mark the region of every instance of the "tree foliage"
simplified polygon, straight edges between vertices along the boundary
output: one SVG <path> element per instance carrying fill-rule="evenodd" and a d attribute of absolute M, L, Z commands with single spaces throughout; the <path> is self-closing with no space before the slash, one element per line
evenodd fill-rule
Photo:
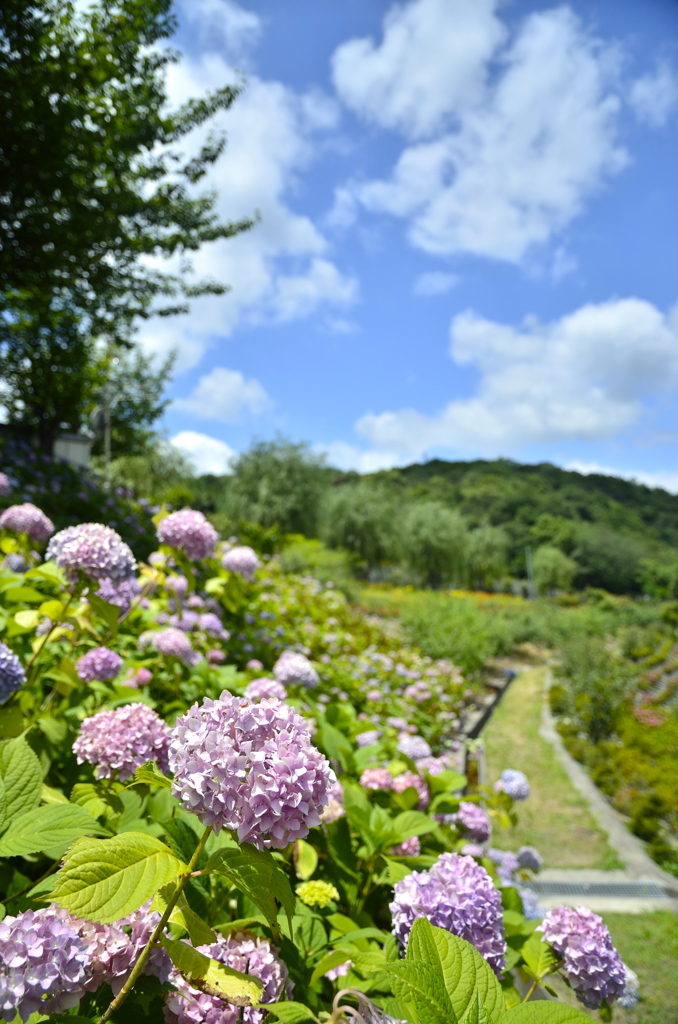
<path fill-rule="evenodd" d="M 436 586 L 455 581 L 459 583 L 465 579 L 467 551 L 467 527 L 461 515 L 439 502 L 430 501 L 412 505 L 403 518 L 401 542 L 406 564 L 430 586 Z"/>
<path fill-rule="evenodd" d="M 224 137 L 210 134 L 197 154 L 187 158 L 176 145 L 194 129 L 203 127 L 217 111 L 229 108 L 240 90 L 229 84 L 172 112 L 167 105 L 166 73 L 178 55 L 161 45 L 175 29 L 170 0 L 101 0 L 79 14 L 69 0 L 7 0 L 0 7 L 0 103 L 3 113 L 0 159 L 0 373 L 5 385 L 9 418 L 36 429 L 44 442 L 63 425 L 74 427 L 86 401 L 77 389 L 91 353 L 92 339 L 102 334 L 126 344 L 136 318 L 185 311 L 189 297 L 226 291 L 222 282 L 192 280 L 187 256 L 205 243 L 230 236 L 250 226 L 250 221 L 222 224 L 215 210 L 215 194 L 194 189 L 223 150 Z M 178 273 L 159 269 L 158 261 L 171 256 L 181 261 Z"/>
<path fill-rule="evenodd" d="M 535 552 L 533 560 L 535 583 L 539 594 L 547 595 L 556 590 L 570 590 L 578 568 L 577 563 L 558 548 L 548 545 L 541 545 Z"/>
<path fill-rule="evenodd" d="M 395 557 L 398 539 L 397 532 L 397 514 L 393 497 L 383 488 L 365 483 L 355 485 L 345 485 L 330 489 L 324 502 L 322 534 L 323 538 L 331 548 L 342 548 L 350 552 L 367 567 L 378 567 Z"/>
<path fill-rule="evenodd" d="M 298 533 L 316 537 L 320 506 L 326 474 L 323 457 L 315 455 L 304 443 L 296 444 L 278 436 L 274 441 L 257 441 L 235 461 L 232 478 L 228 481 L 225 499 L 225 510 L 233 520 L 248 520 L 266 527 L 277 525 L 284 533 Z"/>

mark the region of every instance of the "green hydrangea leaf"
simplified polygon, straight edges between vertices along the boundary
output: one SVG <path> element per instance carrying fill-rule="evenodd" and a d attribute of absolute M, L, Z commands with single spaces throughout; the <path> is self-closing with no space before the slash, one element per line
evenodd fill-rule
<path fill-rule="evenodd" d="M 174 855 L 164 843 L 147 833 L 128 832 L 108 839 L 98 840 L 87 838 L 78 839 L 68 851 L 63 866 L 57 874 L 52 897 L 55 902 L 76 915 L 96 922 L 111 923 L 133 912 L 154 895 L 160 887 L 187 870 L 186 865 Z"/>
<path fill-rule="evenodd" d="M 163 936 L 160 941 L 169 954 L 174 966 L 191 985 L 203 992 L 224 999 L 235 1006 L 255 1006 L 259 1003 L 263 989 L 262 983 L 255 977 L 249 976 L 212 959 L 184 942 Z"/>
<path fill-rule="evenodd" d="M 83 808 L 76 805 L 59 803 L 36 808 L 16 817 L 0 838 L 0 856 L 4 857 L 29 855 L 73 842 L 76 838 L 89 834 L 106 834 L 97 821 Z"/>
<path fill-rule="evenodd" d="M 581 1024 L 590 1023 L 591 1019 L 589 1015 L 579 1010 L 551 1001 L 536 1001 L 522 1004 L 509 1010 L 506 1015 L 506 1024 Z"/>
<path fill-rule="evenodd" d="M 560 960 L 547 943 L 543 941 L 540 934 L 535 932 L 522 947 L 522 956 L 532 976 L 539 981 L 553 971 Z"/>
<path fill-rule="evenodd" d="M 489 965 L 471 944 L 443 929 L 433 926 L 424 918 L 418 918 L 413 925 L 408 942 L 407 961 L 420 961 L 433 966 L 441 973 L 452 1005 L 459 1020 L 463 1019 L 468 1010 L 477 1000 L 493 1022 L 503 1022 L 505 1018 L 503 994 L 498 980 Z"/>
<path fill-rule="evenodd" d="M 40 802 L 42 790 L 42 772 L 39 760 L 22 735 L 13 739 L 0 743 L 0 774 L 3 780 L 5 792 L 5 814 L 8 821 L 37 806 Z"/>
<path fill-rule="evenodd" d="M 210 856 L 205 870 L 214 871 L 224 876 L 249 899 L 265 916 L 269 924 L 276 926 L 278 911 L 276 901 L 282 906 L 291 924 L 294 915 L 296 899 L 287 876 L 269 851 L 259 850 L 251 844 L 243 844 L 240 848 L 234 845 L 218 849 Z"/>
<path fill-rule="evenodd" d="M 381 967 L 388 975 L 391 981 L 394 996 L 407 1020 L 414 1024 L 458 1024 L 459 1019 L 446 992 L 444 981 L 439 969 L 425 962 L 408 960 L 384 963 Z"/>

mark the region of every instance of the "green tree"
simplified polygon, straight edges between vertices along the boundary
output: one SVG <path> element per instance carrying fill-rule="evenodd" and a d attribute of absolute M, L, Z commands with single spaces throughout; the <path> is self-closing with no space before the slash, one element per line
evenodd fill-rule
<path fill-rule="evenodd" d="M 0 106 L 4 114 L 0 147 L 0 371 L 9 420 L 33 428 L 46 448 L 59 427 L 76 427 L 87 400 L 77 387 L 85 378 L 94 338 L 103 335 L 126 345 L 137 317 L 185 312 L 187 300 L 200 294 L 225 292 L 224 283 L 193 280 L 187 256 L 204 244 L 248 229 L 252 222 L 222 223 L 217 216 L 213 192 L 196 193 L 194 187 L 223 152 L 224 137 L 210 134 L 197 155 L 187 158 L 176 147 L 183 137 L 232 104 L 239 90 L 230 84 L 173 112 L 167 104 L 166 70 L 178 55 L 160 45 L 175 29 L 170 0 L 101 0 L 79 15 L 70 0 L 5 0 L 0 7 Z M 178 257 L 181 271 L 173 274 L 159 269 L 158 259 Z"/>
<path fill-rule="evenodd" d="M 570 590 L 578 568 L 577 563 L 558 548 L 547 545 L 542 545 L 535 552 L 533 558 L 533 568 L 536 587 L 539 594 L 547 594 L 556 590 Z"/>
<path fill-rule="evenodd" d="M 258 441 L 238 457 L 226 490 L 224 511 L 234 520 L 252 521 L 266 527 L 277 525 L 284 533 L 296 533 L 312 537 L 317 535 L 319 510 L 327 473 L 324 467 L 324 457 L 315 455 L 304 442 L 296 444 L 279 436 L 275 441 Z"/>
<path fill-rule="evenodd" d="M 469 533 L 467 551 L 469 575 L 474 585 L 484 588 L 505 576 L 507 572 L 507 556 L 509 540 L 505 531 L 500 527 L 485 524 Z"/>
<path fill-rule="evenodd" d="M 465 520 L 459 513 L 438 502 L 431 501 L 413 504 L 406 513 L 403 520 L 401 541 L 406 563 L 410 569 L 419 575 L 428 586 L 437 587 L 450 582 L 462 583 L 466 575 L 468 534 Z"/>
<path fill-rule="evenodd" d="M 612 593 L 620 594 L 637 592 L 639 588 L 638 583 L 642 560 L 648 553 L 646 544 L 637 537 L 616 532 L 603 526 L 583 524 L 578 528 L 576 545 L 571 554 L 580 567 L 576 577 L 577 585 L 600 587 Z"/>
<path fill-rule="evenodd" d="M 158 438 L 154 428 L 170 401 L 163 394 L 170 379 L 175 358 L 173 354 L 158 364 L 155 359 L 144 354 L 137 346 L 130 351 L 119 350 L 117 355 L 107 352 L 99 353 L 90 365 L 90 383 L 87 410 L 97 431 L 97 438 L 92 453 L 99 456 L 103 450 L 103 424 L 107 389 L 110 405 L 111 433 L 111 448 L 114 455 L 140 456 L 157 445 Z"/>
<path fill-rule="evenodd" d="M 321 534 L 328 546 L 347 550 L 368 569 L 378 567 L 395 557 L 397 544 L 396 525 L 396 509 L 394 499 L 386 488 L 366 482 L 339 486 L 331 490 L 326 496 L 323 508 Z"/>
<path fill-rule="evenodd" d="M 189 460 L 176 448 L 165 439 L 157 438 L 155 444 L 140 454 L 124 455 L 112 460 L 110 467 L 110 479 L 114 485 L 133 489 L 138 496 L 157 502 L 174 499 L 173 504 L 185 504 L 187 501 L 176 501 L 179 493 L 185 494 L 190 501 L 191 491 L 190 484 L 194 476 L 194 470 Z"/>

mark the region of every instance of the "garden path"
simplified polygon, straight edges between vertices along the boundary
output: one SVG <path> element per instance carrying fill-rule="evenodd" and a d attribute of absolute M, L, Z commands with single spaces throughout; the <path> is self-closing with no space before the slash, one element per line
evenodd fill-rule
<path fill-rule="evenodd" d="M 666 873 L 646 854 L 643 843 L 629 832 L 623 820 L 606 801 L 581 766 L 568 754 L 556 729 L 545 697 L 549 681 L 548 667 L 514 664 L 519 673 L 483 732 L 490 778 L 497 776 L 506 765 L 524 770 L 530 779 L 533 795 L 520 809 L 520 825 L 496 838 L 499 845 L 513 849 L 527 842 L 537 847 L 544 857 L 545 869 L 540 876 L 540 903 L 546 908 L 562 903 L 588 906 L 595 911 L 635 913 L 670 909 L 678 912 L 678 879 Z"/>

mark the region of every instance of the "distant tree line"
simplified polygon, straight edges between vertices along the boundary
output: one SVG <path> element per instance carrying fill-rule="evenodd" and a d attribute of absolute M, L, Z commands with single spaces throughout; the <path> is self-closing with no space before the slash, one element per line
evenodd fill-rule
<path fill-rule="evenodd" d="M 154 496 L 177 504 L 192 503 L 217 518 L 225 531 L 245 522 L 280 533 L 320 539 L 330 550 L 346 552 L 355 576 L 436 587 L 456 586 L 490 590 L 506 588 L 526 578 L 525 548 L 531 548 L 536 586 L 541 594 L 594 587 L 618 593 L 678 598 L 678 496 L 608 477 L 564 471 L 548 464 L 527 466 L 505 460 L 450 463 L 441 461 L 362 476 L 335 470 L 307 446 L 282 439 L 256 442 L 239 457 L 230 476 L 181 477 L 183 466 L 167 463 L 166 478 Z M 123 460 L 118 466 L 121 482 L 132 482 Z M 157 466 L 152 473 L 159 482 L 164 478 Z"/>

